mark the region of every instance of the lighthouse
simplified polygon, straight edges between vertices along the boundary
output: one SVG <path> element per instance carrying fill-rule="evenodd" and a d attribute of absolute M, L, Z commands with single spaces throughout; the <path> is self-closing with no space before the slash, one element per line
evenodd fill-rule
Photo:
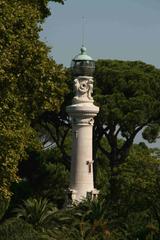
<path fill-rule="evenodd" d="M 71 66 L 74 78 L 74 85 L 75 95 L 72 101 L 72 105 L 67 106 L 66 110 L 71 118 L 72 126 L 72 155 L 71 164 L 70 183 L 69 192 L 70 198 L 72 202 L 79 202 L 87 197 L 94 198 L 97 196 L 98 192 L 94 187 L 94 182 L 93 165 L 94 161 L 93 158 L 93 132 L 94 118 L 99 111 L 99 107 L 98 107 L 93 104 L 94 102 L 92 95 L 93 89 L 93 75 L 95 67 L 95 63 L 93 59 L 86 54 L 86 47 L 82 46 L 80 53 L 73 58 Z"/>

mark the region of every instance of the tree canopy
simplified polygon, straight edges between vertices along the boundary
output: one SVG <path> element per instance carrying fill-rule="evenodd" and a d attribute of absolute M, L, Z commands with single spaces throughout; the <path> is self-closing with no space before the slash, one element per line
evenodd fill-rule
<path fill-rule="evenodd" d="M 151 65 L 146 64 L 142 62 L 136 61 L 101 60 L 98 60 L 96 64 L 95 80 L 96 82 L 95 96 L 96 102 L 100 107 L 100 112 L 96 120 L 95 129 L 95 147 L 100 149 L 110 160 L 110 165 L 111 169 L 115 168 L 125 161 L 137 133 L 144 130 L 149 126 L 159 124 L 160 118 L 160 98 L 159 94 L 160 86 L 160 70 Z M 102 139 L 106 139 L 106 145 L 109 145 L 108 149 L 103 147 L 102 143 Z M 118 144 L 118 140 L 121 136 L 123 140 L 122 144 Z"/>
<path fill-rule="evenodd" d="M 153 124 L 159 124 L 160 118 L 160 99 L 159 95 L 160 83 L 160 70 L 155 68 L 156 67 L 140 62 L 136 61 L 98 60 L 96 66 L 95 80 L 96 82 L 95 98 L 97 103 L 100 107 L 100 112 L 96 124 L 96 139 L 98 146 L 103 150 L 99 141 L 104 135 L 111 149 L 110 151 L 104 151 L 107 156 L 113 159 L 111 164 L 115 164 L 113 157 L 115 154 L 117 161 L 123 162 L 127 154 L 128 150 L 132 144 L 135 137 L 138 132 Z M 122 146 L 118 146 L 117 140 L 120 136 L 124 138 L 124 143 Z"/>
<path fill-rule="evenodd" d="M 3 196 L 9 196 L 10 192 L 9 188 L 10 183 L 18 180 L 17 171 L 18 162 L 26 155 L 26 148 L 32 145 L 32 147 L 36 146 L 37 137 L 34 129 L 33 128 L 34 122 L 44 111 L 51 110 L 57 111 L 63 99 L 64 92 L 67 92 L 67 87 L 64 82 L 65 76 L 65 71 L 61 65 L 57 65 L 54 60 L 48 57 L 49 49 L 39 38 L 39 33 L 41 30 L 41 23 L 49 13 L 47 6 L 48 1 L 42 1 L 18 0 L 14 1 L 4 0 L 6 1 L 0 0 L 0 33 L 1 37 L 0 42 L 0 51 L 1 55 L 0 60 L 0 87 L 1 91 L 0 102 L 0 150 L 1 154 L 0 159 L 0 191 Z M 61 3 L 64 1 L 56 1 Z"/>

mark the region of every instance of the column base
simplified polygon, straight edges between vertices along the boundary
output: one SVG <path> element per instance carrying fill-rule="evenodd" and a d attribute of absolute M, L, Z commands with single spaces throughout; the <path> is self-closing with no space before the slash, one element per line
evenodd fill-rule
<path fill-rule="evenodd" d="M 78 202 L 77 203 L 85 199 L 88 199 L 93 200 L 98 198 L 99 190 L 98 190 L 94 188 L 93 190 L 89 191 L 86 192 L 86 196 L 82 197 L 81 199 L 77 199 L 77 191 L 74 189 L 69 189 L 68 192 L 68 203 L 69 205 L 73 203 L 74 203 Z"/>

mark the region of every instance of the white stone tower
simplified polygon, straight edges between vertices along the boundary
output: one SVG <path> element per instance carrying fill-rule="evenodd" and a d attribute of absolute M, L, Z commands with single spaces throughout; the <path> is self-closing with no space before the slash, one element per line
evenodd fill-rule
<path fill-rule="evenodd" d="M 93 155 L 92 151 L 93 139 L 93 130 L 94 118 L 99 111 L 99 107 L 95 106 L 93 103 L 93 99 L 91 95 L 93 90 L 93 75 L 95 64 L 91 57 L 86 54 L 86 47 L 81 47 L 81 53 L 76 56 L 72 61 L 72 68 L 73 74 L 75 78 L 74 81 L 75 95 L 73 99 L 72 104 L 66 108 L 67 113 L 71 116 L 72 124 L 72 132 L 73 136 L 72 151 L 71 172 L 70 185 L 70 197 L 72 201 L 80 201 L 88 196 L 92 198 L 97 197 L 98 191 L 94 188 L 93 169 Z"/>

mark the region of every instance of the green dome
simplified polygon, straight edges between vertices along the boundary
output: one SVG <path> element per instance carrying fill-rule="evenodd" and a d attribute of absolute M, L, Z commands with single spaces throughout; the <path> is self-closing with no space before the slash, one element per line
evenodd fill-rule
<path fill-rule="evenodd" d="M 73 60 L 78 61 L 89 61 L 87 60 L 92 61 L 93 59 L 91 57 L 86 54 L 86 48 L 83 46 L 82 45 L 81 52 L 82 53 L 80 53 L 73 58 Z"/>
<path fill-rule="evenodd" d="M 95 68 L 95 62 L 91 57 L 86 54 L 86 48 L 83 46 L 82 45 L 81 52 L 72 59 L 71 66 L 73 76 L 93 76 L 93 75 Z"/>

